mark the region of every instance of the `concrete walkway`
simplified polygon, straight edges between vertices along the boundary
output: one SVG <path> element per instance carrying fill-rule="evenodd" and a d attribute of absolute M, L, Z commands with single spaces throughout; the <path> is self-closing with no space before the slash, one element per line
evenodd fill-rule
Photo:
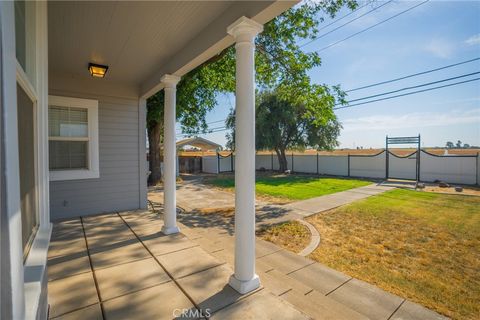
<path fill-rule="evenodd" d="M 376 184 L 372 184 L 367 186 L 357 188 L 309 199 L 288 204 L 283 207 L 292 210 L 305 217 L 321 212 L 333 209 L 337 207 L 351 203 L 355 201 L 363 199 L 394 189 L 395 187 L 387 185 Z"/>
<path fill-rule="evenodd" d="M 257 215 L 257 225 L 260 226 L 267 224 L 272 224 L 306 217 L 320 212 L 329 210 L 346 204 L 391 190 L 395 188 L 395 186 L 379 184 L 372 184 L 370 185 L 332 194 L 295 202 L 284 205 L 273 205 L 258 200 L 256 201 Z M 235 204 L 235 197 L 234 193 L 207 186 L 202 183 L 202 178 L 194 177 L 190 177 L 177 186 L 177 202 L 178 206 L 189 212 L 208 209 L 233 209 Z M 160 187 L 149 192 L 149 199 L 155 202 L 163 203 L 163 191 Z"/>
<path fill-rule="evenodd" d="M 320 242 L 320 236 L 314 226 L 302 219 L 308 216 L 328 210 L 393 189 L 396 186 L 380 184 L 373 184 L 332 194 L 295 202 L 284 205 L 268 204 L 260 200 L 256 200 L 256 227 L 259 229 L 283 222 L 296 220 L 305 224 L 310 231 L 312 236 L 310 244 L 301 252 L 301 256 L 306 256 L 315 250 Z M 190 214 L 183 217 L 184 221 L 190 225 L 200 227 L 204 225 L 222 227 L 226 228 L 229 234 L 233 234 L 234 226 L 234 215 L 211 215 L 191 214 L 211 209 L 220 211 L 225 210 L 234 211 L 235 197 L 234 193 L 213 188 L 203 184 L 203 178 L 196 176 L 185 176 L 183 182 L 177 186 L 177 205 Z M 160 187 L 149 192 L 149 199 L 157 203 L 163 203 L 163 191 Z"/>
<path fill-rule="evenodd" d="M 424 307 L 400 297 L 384 291 L 377 287 L 339 272 L 314 261 L 283 249 L 273 244 L 256 238 L 256 268 L 262 284 L 268 291 L 291 304 L 297 309 L 313 319 L 340 319 L 416 320 L 423 320 L 444 319 L 446 318 Z M 228 227 L 215 226 L 209 227 L 208 224 L 190 225 L 191 219 L 184 218 L 190 215 L 186 213 L 179 216 L 181 230 L 190 239 L 219 260 L 233 268 L 234 262 L 234 236 L 230 232 Z"/>

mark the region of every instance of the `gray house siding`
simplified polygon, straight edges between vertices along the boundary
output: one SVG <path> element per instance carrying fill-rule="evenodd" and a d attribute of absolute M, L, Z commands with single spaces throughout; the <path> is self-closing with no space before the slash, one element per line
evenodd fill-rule
<path fill-rule="evenodd" d="M 139 105 L 137 99 L 103 96 L 97 96 L 93 94 L 69 94 L 64 91 L 51 89 L 49 94 L 64 96 L 70 96 L 82 98 L 95 99 L 99 101 L 98 115 L 99 125 L 99 162 L 100 178 L 94 179 L 59 181 L 50 182 L 50 202 L 51 220 L 115 211 L 136 209 L 140 207 L 140 188 L 145 186 L 140 186 L 139 171 L 139 118 Z"/>

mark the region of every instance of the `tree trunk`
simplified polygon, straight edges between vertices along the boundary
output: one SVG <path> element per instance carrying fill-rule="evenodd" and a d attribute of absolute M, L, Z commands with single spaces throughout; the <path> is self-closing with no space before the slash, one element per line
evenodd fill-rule
<path fill-rule="evenodd" d="M 156 185 L 161 182 L 162 175 L 160 165 L 161 167 L 161 146 L 163 131 L 163 123 L 156 123 L 154 127 L 148 128 L 149 150 L 149 165 L 150 175 L 148 181 L 150 185 Z"/>
<path fill-rule="evenodd" d="M 286 152 L 284 149 L 280 148 L 276 148 L 275 151 L 277 155 L 279 163 L 279 172 L 283 173 L 284 172 L 288 169 L 288 165 L 286 156 Z"/>

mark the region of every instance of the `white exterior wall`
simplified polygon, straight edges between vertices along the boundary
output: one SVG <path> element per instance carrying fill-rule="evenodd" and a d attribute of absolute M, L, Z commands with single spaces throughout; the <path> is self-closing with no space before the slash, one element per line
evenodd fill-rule
<path fill-rule="evenodd" d="M 218 173 L 218 161 L 217 156 L 205 156 L 203 157 L 202 158 L 202 172 L 209 173 Z"/>
<path fill-rule="evenodd" d="M 409 179 L 413 180 L 416 179 L 416 153 L 407 158 L 402 158 L 394 156 L 396 155 L 389 154 L 389 178 L 405 179 Z"/>
<path fill-rule="evenodd" d="M 386 168 L 386 153 L 382 152 L 381 154 L 374 156 L 350 156 L 350 176 L 355 177 L 383 178 L 385 178 Z"/>
<path fill-rule="evenodd" d="M 437 180 L 445 181 L 449 183 L 470 184 L 477 184 L 477 164 L 478 158 L 474 156 L 469 157 L 447 156 L 433 156 L 421 151 L 420 168 L 420 177 L 421 181 L 426 181 L 431 182 Z"/>

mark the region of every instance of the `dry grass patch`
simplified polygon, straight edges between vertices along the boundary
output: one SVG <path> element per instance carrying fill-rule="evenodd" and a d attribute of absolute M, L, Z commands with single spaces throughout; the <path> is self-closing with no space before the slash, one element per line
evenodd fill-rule
<path fill-rule="evenodd" d="M 257 232 L 257 236 L 264 240 L 269 241 L 281 247 L 297 253 L 303 250 L 310 242 L 311 234 L 307 227 L 297 221 L 291 221 L 267 227 Z"/>
<path fill-rule="evenodd" d="M 233 217 L 235 214 L 235 207 L 226 207 L 224 208 L 203 208 L 194 210 L 194 213 L 197 213 L 205 215 L 209 215 L 213 214 L 218 215 L 224 217 Z"/>
<path fill-rule="evenodd" d="M 405 190 L 394 190 L 306 219 L 320 231 L 322 239 L 321 245 L 312 253 L 310 257 L 331 267 L 368 282 L 456 319 L 477 319 L 480 312 L 480 197 L 438 194 Z"/>

